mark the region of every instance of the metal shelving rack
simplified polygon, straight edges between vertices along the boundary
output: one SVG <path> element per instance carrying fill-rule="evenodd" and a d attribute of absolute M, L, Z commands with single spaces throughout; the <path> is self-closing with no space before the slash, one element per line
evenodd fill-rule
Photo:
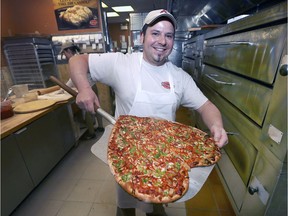
<path fill-rule="evenodd" d="M 4 51 L 8 64 L 14 84 L 29 84 L 29 89 L 41 88 L 45 88 L 54 85 L 49 78 L 51 75 L 59 77 L 56 62 L 54 51 L 50 40 L 46 39 L 25 38 L 23 39 L 7 40 L 4 45 Z"/>

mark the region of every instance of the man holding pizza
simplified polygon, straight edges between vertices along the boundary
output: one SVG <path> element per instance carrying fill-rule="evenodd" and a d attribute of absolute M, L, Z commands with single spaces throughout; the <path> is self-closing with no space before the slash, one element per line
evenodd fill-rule
<path fill-rule="evenodd" d="M 228 143 L 227 135 L 223 127 L 221 115 L 220 111 L 203 94 L 196 85 L 191 76 L 168 61 L 168 57 L 172 51 L 176 26 L 176 19 L 164 9 L 156 10 L 150 12 L 145 19 L 141 34 L 141 38 L 143 45 L 143 53 L 134 53 L 130 54 L 116 53 L 94 54 L 84 55 L 72 57 L 69 62 L 71 77 L 79 92 L 76 101 L 79 107 L 89 112 L 94 113 L 94 106 L 100 106 L 99 101 L 97 97 L 91 88 L 87 79 L 87 73 L 89 70 L 93 80 L 101 82 L 112 87 L 115 93 L 116 101 L 116 106 L 115 115 L 116 119 L 121 115 L 132 115 L 142 117 L 151 117 L 162 118 L 168 120 L 175 121 L 176 110 L 181 105 L 197 111 L 210 131 L 217 145 L 221 147 Z M 117 187 L 118 202 L 117 215 L 135 215 L 135 208 L 140 208 L 148 215 L 166 215 L 163 209 L 162 205 L 154 205 L 140 201 L 128 194 L 122 188 Z"/>

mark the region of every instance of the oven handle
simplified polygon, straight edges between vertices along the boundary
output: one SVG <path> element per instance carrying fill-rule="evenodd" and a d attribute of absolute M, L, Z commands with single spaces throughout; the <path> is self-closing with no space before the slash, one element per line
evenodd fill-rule
<path fill-rule="evenodd" d="M 207 44 L 206 47 L 220 46 L 223 45 L 239 45 L 252 46 L 257 45 L 256 43 L 241 41 L 237 41 L 233 42 L 222 42 L 221 44 L 221 42 L 213 44 Z"/>
<path fill-rule="evenodd" d="M 186 63 L 190 63 L 191 61 L 185 59 L 184 58 L 182 62 Z"/>
<path fill-rule="evenodd" d="M 206 77 L 216 83 L 222 85 L 236 85 L 236 83 L 232 82 L 226 82 L 219 80 L 218 80 L 213 77 L 219 76 L 216 74 L 205 74 Z"/>
<path fill-rule="evenodd" d="M 233 135 L 237 136 L 241 135 L 237 132 L 235 132 L 229 131 L 225 133 L 229 136 L 235 136 Z M 211 132 L 209 131 L 203 131 L 207 134 L 203 136 L 205 137 L 203 138 L 207 139 L 207 138 L 211 137 Z"/>
<path fill-rule="evenodd" d="M 237 132 L 226 132 L 227 135 L 232 135 L 230 136 L 234 135 L 237 135 L 238 137 L 239 133 Z"/>

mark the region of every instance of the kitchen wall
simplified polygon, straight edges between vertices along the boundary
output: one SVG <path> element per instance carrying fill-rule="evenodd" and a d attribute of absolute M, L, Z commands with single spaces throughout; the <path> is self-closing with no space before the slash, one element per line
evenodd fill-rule
<path fill-rule="evenodd" d="M 54 10 L 53 0 L 43 0 L 39 1 L 35 0 L 25 0 L 25 4 L 22 0 L 1 0 L 1 38 L 5 37 L 21 35 L 58 35 L 80 33 L 86 33 L 93 32 L 102 31 L 102 27 L 100 23 L 100 28 L 90 29 L 64 30 L 59 31 L 57 25 Z M 6 65 L 6 62 L 3 55 L 1 55 L 1 66 Z M 100 4 L 98 0 L 95 0 L 99 6 L 97 7 L 100 8 Z M 98 9 L 98 14 L 100 14 L 100 9 Z M 99 17 L 100 21 L 102 20 L 100 15 Z M 2 49 L 1 50 L 1 54 L 3 54 Z"/>
<path fill-rule="evenodd" d="M 54 10 L 53 0 L 24 0 L 26 1 L 18 0 L 1 0 L 1 98 L 5 97 L 8 88 L 13 85 L 12 80 L 7 64 L 3 50 L 3 38 L 13 36 L 20 36 L 24 35 L 26 36 L 49 35 L 57 35 L 74 34 L 89 33 L 102 32 L 101 19 L 100 5 L 100 1 L 96 0 L 95 1 L 98 5 L 98 18 L 101 22 L 99 28 L 91 29 L 63 30 L 59 31 L 56 20 Z M 102 100 L 110 113 L 112 110 L 110 111 L 111 103 L 108 97 L 110 93 L 108 87 L 104 86 L 98 86 L 103 89 L 104 95 L 102 96 Z M 62 81 L 66 81 L 68 79 L 67 70 L 67 65 L 58 65 L 58 67 Z M 119 29 L 120 32 L 120 26 Z"/>
<path fill-rule="evenodd" d="M 57 25 L 55 17 L 54 10 L 53 0 L 43 0 L 39 1 L 33 0 L 25 0 L 25 4 L 22 0 L 1 0 L 1 36 L 12 36 L 18 34 L 33 34 L 37 33 L 44 34 L 63 34 L 67 33 L 71 34 L 73 33 L 102 31 L 100 30 L 102 29 L 101 24 L 99 29 L 81 29 L 64 31 L 59 31 Z M 99 0 L 93 0 L 99 5 L 98 8 L 100 8 Z M 98 15 L 100 12 L 98 9 Z M 98 18 L 101 19 L 101 17 Z"/>
<path fill-rule="evenodd" d="M 112 24 L 108 24 L 108 30 L 112 41 L 116 41 L 117 42 L 117 46 L 120 50 L 121 45 L 120 41 L 120 37 L 122 34 L 125 38 L 125 40 L 128 44 L 128 36 L 130 36 L 130 31 L 129 26 L 128 24 L 128 29 L 121 29 L 121 24 L 117 23 L 110 23 Z"/>

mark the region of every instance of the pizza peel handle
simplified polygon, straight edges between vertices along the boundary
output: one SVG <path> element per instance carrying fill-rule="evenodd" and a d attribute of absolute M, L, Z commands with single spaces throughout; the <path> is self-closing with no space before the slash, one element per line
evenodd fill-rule
<path fill-rule="evenodd" d="M 108 113 L 104 110 L 102 108 L 98 107 L 96 111 L 96 112 L 105 118 L 112 124 L 114 125 L 116 122 L 115 118 Z"/>
<path fill-rule="evenodd" d="M 61 81 L 55 77 L 54 76 L 50 76 L 50 80 L 52 81 L 58 85 L 70 94 L 76 98 L 76 97 L 78 93 L 74 90 Z M 114 125 L 116 122 L 115 118 L 108 113 L 106 111 L 99 107 L 95 106 L 95 111 L 105 118 L 112 124 Z"/>

